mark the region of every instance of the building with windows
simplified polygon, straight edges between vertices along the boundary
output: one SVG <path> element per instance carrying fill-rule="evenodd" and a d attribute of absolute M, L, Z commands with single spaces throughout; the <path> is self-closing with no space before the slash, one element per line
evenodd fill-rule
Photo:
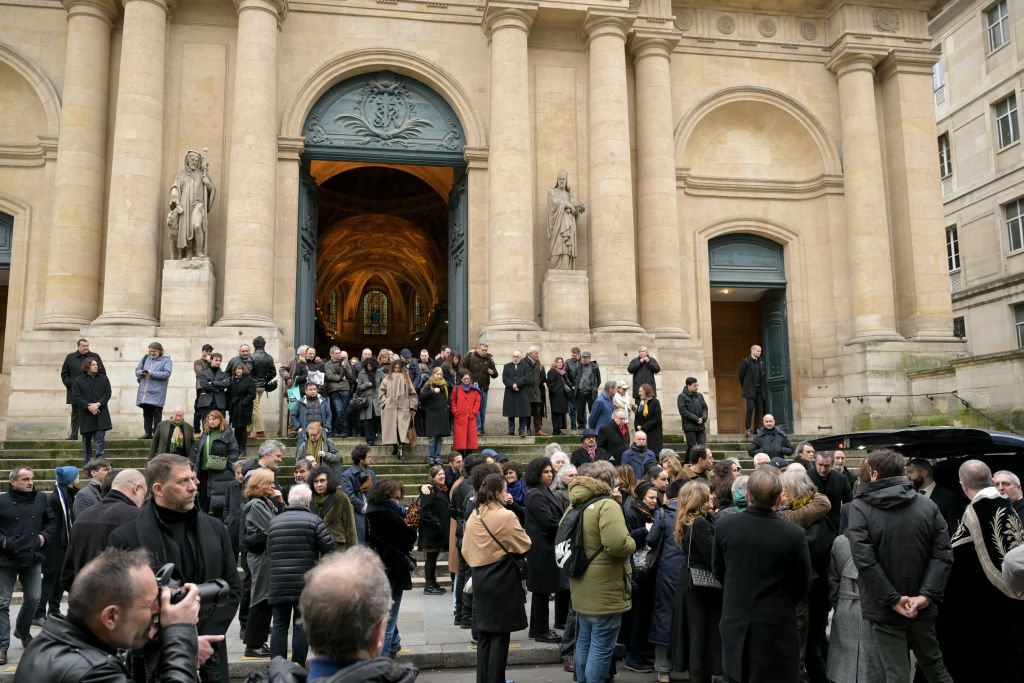
<path fill-rule="evenodd" d="M 965 338 L 971 354 L 917 378 L 919 385 L 958 389 L 959 394 L 980 409 L 1006 423 L 1020 425 L 1024 401 L 1024 152 L 1020 139 L 1022 91 L 1024 71 L 1024 3 L 1019 0 L 953 0 L 929 24 L 934 49 L 940 57 L 933 68 L 933 88 L 937 124 L 939 163 L 944 207 L 947 262 L 956 336 Z"/>
<path fill-rule="evenodd" d="M 928 25 L 946 3 L 941 0 L 32 0 L 0 0 L 0 218 L 6 221 L 10 260 L 0 398 L 0 437 L 61 433 L 65 420 L 57 369 L 80 335 L 88 338 L 112 375 L 114 429 L 128 435 L 136 422 L 134 367 L 151 339 L 160 339 L 175 363 L 167 404 L 192 404 L 195 384 L 189 364 L 206 341 L 227 355 L 259 333 L 280 364 L 303 342 L 349 349 L 468 347 L 485 338 L 498 363 L 536 343 L 545 366 L 577 345 L 591 351 L 607 377 L 629 380 L 625 365 L 644 344 L 661 363 L 662 404 L 671 407 L 686 375 L 697 377 L 710 400 L 713 432 L 743 433 L 737 367 L 755 342 L 765 349 L 768 406 L 780 423 L 801 434 L 907 422 L 940 409 L 908 397 L 918 372 L 943 370 L 968 352 L 953 330 L 939 171 L 934 156 L 935 125 Z M 182 225 L 168 200 L 190 149 L 216 192 L 208 210 L 208 259 L 177 261 L 166 225 Z M 1018 137 L 1016 86 L 1007 85 L 986 104 L 984 134 Z M 551 238 L 548 193 L 569 194 L 585 207 L 572 229 Z M 1005 23 L 979 27 L 977 41 L 1010 39 L 995 59 L 1013 62 L 1013 8 Z M 946 129 L 954 179 L 967 163 L 1003 162 L 959 148 L 956 130 Z M 961 224 L 951 243 L 967 274 L 976 267 Z M 488 419 L 500 424 L 501 386 L 494 387 Z M 678 415 L 668 407 L 667 430 L 679 429 Z M 966 76 L 949 68 L 950 88 Z"/>

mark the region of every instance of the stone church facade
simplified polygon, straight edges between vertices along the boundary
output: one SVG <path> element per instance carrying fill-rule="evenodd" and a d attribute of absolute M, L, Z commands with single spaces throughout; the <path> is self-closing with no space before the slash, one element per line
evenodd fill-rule
<path fill-rule="evenodd" d="M 904 423 L 923 412 L 911 398 L 913 372 L 943 367 L 966 352 L 953 331 L 935 128 L 928 22 L 944 5 L 940 0 L 769 2 L 353 0 L 0 0 L 0 212 L 9 222 L 10 261 L 3 355 L 0 436 L 58 435 L 66 426 L 58 366 L 82 335 L 103 358 L 112 381 L 114 428 L 125 435 L 138 428 L 133 369 L 151 340 L 160 340 L 175 363 L 167 407 L 195 399 L 191 361 L 207 341 L 228 357 L 259 333 L 280 364 L 311 337 L 380 348 L 366 333 L 391 320 L 387 343 L 414 347 L 431 311 L 442 311 L 448 338 L 463 349 L 485 339 L 499 364 L 534 343 L 546 365 L 575 345 L 591 350 L 607 377 L 626 378 L 625 366 L 644 344 L 659 361 L 669 429 L 679 429 L 673 401 L 687 375 L 697 377 L 712 406 L 711 431 L 736 432 L 742 417 L 735 370 L 753 342 L 765 346 L 771 407 L 799 434 Z M 169 190 L 188 150 L 202 150 L 217 195 L 209 211 L 209 262 L 175 263 L 166 229 Z M 566 169 L 573 196 L 587 206 L 578 223 L 578 253 L 572 270 L 549 269 L 547 197 L 560 169 Z M 414 218 L 425 203 L 420 186 L 435 194 L 427 229 Z M 489 421 L 499 430 L 500 385 L 491 390 Z M 386 194 L 408 175 L 418 184 L 394 202 Z"/>

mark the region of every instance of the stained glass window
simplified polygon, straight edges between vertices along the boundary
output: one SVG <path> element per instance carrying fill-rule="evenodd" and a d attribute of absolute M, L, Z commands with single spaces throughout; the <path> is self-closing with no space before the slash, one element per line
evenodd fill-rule
<path fill-rule="evenodd" d="M 332 332 L 336 332 L 337 324 L 337 315 L 338 295 L 337 291 L 333 291 L 330 296 L 328 307 L 328 327 Z"/>
<path fill-rule="evenodd" d="M 362 306 L 363 334 L 370 336 L 386 336 L 388 332 L 389 302 L 387 296 L 383 291 L 374 289 L 367 292 L 363 295 Z"/>
<path fill-rule="evenodd" d="M 412 317 L 413 327 L 413 331 L 418 331 L 423 329 L 425 322 L 424 308 L 420 297 L 418 293 L 414 293 L 412 309 L 413 313 Z"/>

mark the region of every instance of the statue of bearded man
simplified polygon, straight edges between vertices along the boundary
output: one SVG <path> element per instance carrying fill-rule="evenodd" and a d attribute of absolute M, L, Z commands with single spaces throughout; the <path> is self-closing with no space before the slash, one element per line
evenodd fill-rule
<path fill-rule="evenodd" d="M 551 269 L 573 269 L 578 252 L 577 243 L 577 219 L 585 210 L 585 205 L 573 198 L 567 182 L 567 171 L 559 170 L 555 186 L 548 191 L 548 209 L 549 265 Z"/>
<path fill-rule="evenodd" d="M 185 166 L 177 175 L 170 191 L 169 212 L 167 216 L 167 224 L 170 235 L 174 260 L 199 259 L 207 259 L 207 243 L 208 215 L 213 203 L 216 191 L 207 172 L 208 167 L 204 154 L 191 150 L 186 153 L 184 161 Z"/>

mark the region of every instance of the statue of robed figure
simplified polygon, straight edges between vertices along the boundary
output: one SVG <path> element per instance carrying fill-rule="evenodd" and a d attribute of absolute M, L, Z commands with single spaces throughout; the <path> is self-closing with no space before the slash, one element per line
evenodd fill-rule
<path fill-rule="evenodd" d="M 216 194 L 215 188 L 208 174 L 208 150 L 204 148 L 202 154 L 193 150 L 186 152 L 184 163 L 185 167 L 178 173 L 170 190 L 169 211 L 166 221 L 171 241 L 174 260 L 207 260 L 208 216 Z"/>
<path fill-rule="evenodd" d="M 555 186 L 548 191 L 548 228 L 549 268 L 573 270 L 578 252 L 577 239 L 577 223 L 579 215 L 585 211 L 584 204 L 573 198 L 567 181 L 568 175 L 565 170 L 559 170 Z"/>

